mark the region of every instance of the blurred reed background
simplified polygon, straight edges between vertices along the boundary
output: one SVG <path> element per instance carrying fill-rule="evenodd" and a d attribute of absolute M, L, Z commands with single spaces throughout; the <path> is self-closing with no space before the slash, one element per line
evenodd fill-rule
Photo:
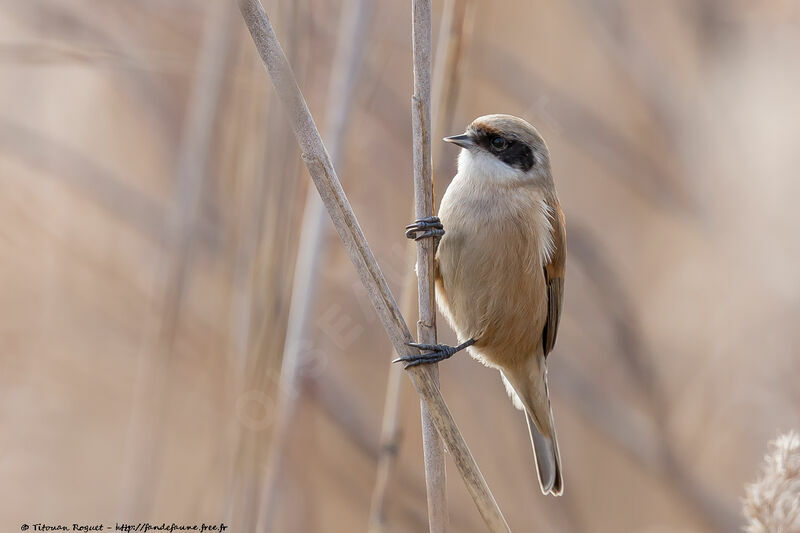
<path fill-rule="evenodd" d="M 0 385 L 0 526 L 13 532 L 23 523 L 226 522 L 234 532 L 255 530 L 269 512 L 272 532 L 366 532 L 377 466 L 390 346 L 330 223 L 323 218 L 313 287 L 307 290 L 308 322 L 298 336 L 292 379 L 280 375 L 308 177 L 255 48 L 232 2 L 188 0 L 117 2 L 90 0 L 7 0 L 0 5 L 0 327 L 2 338 Z M 781 431 L 800 427 L 800 301 L 799 120 L 800 7 L 796 2 L 579 0 L 563 2 L 435 0 L 434 43 L 445 4 L 464 10 L 463 38 L 434 103 L 435 135 L 459 133 L 476 116 L 497 111 L 519 115 L 536 125 L 550 144 L 558 190 L 568 221 L 569 250 L 565 312 L 549 371 L 568 488 L 563 499 L 541 497 L 523 417 L 512 406 L 496 374 L 462 355 L 441 365 L 441 390 L 514 532 L 736 532 L 744 523 L 740 500 L 759 470 L 766 443 Z M 338 174 L 395 295 L 416 284 L 402 228 L 412 218 L 410 2 L 263 0 L 323 135 L 338 135 Z M 399 454 L 386 488 L 384 531 L 425 531 L 427 525 L 418 400 L 403 377 L 399 405 Z M 451 531 L 478 532 L 485 528 L 453 467 L 448 478 Z M 437 198 L 455 171 L 455 148 L 434 145 Z M 344 28 L 362 33 L 349 81 L 336 58 Z M 339 20 L 353 5 L 368 10 L 360 30 Z M 337 119 L 335 99 L 351 97 L 345 117 Z M 293 404 L 286 424 L 277 413 L 288 398 Z M 444 321 L 439 321 L 443 342 L 455 340 Z"/>

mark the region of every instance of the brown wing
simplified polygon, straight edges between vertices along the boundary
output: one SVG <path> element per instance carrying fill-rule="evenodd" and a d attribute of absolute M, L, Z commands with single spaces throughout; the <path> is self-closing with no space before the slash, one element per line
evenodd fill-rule
<path fill-rule="evenodd" d="M 553 220 L 553 233 L 554 251 L 549 262 L 544 265 L 545 280 L 547 285 L 547 294 L 548 298 L 547 317 L 543 332 L 543 344 L 545 356 L 551 352 L 555 344 L 561 313 L 563 299 L 566 258 L 566 235 L 564 215 L 556 198 L 554 198 L 548 202 L 554 213 Z"/>

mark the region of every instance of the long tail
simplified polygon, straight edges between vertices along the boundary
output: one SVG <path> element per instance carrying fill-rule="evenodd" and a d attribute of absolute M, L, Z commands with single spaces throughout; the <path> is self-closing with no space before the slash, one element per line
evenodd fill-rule
<path fill-rule="evenodd" d="M 561 461 L 552 411 L 550 404 L 548 391 L 546 363 L 543 354 L 530 358 L 525 367 L 503 370 L 503 377 L 516 406 L 526 412 L 527 423 L 534 452 L 539 482 L 543 494 L 561 495 L 563 491 L 563 482 Z"/>

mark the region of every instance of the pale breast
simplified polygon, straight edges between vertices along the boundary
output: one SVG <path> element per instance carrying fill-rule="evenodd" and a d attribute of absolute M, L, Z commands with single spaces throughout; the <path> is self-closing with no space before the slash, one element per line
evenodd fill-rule
<path fill-rule="evenodd" d="M 480 189 L 459 181 L 457 176 L 443 197 L 439 214 L 446 232 L 438 248 L 439 279 L 437 285 L 437 294 L 440 307 L 462 340 L 477 338 L 472 354 L 488 363 L 507 364 L 509 359 L 526 357 L 540 346 L 547 305 L 543 265 L 552 251 L 552 224 L 544 197 L 535 185 L 521 185 L 512 187 Z"/>

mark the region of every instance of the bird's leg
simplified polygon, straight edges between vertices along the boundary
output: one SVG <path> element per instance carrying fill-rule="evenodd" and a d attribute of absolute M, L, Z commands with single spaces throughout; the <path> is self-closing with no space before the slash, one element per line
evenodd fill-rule
<path fill-rule="evenodd" d="M 432 237 L 438 240 L 445 234 L 442 224 L 439 218 L 435 216 L 431 216 L 419 219 L 418 219 L 413 223 L 407 226 L 406 227 L 405 236 L 410 239 L 418 240 Z"/>
<path fill-rule="evenodd" d="M 416 355 L 410 355 L 399 357 L 391 362 L 405 362 L 404 369 L 422 364 L 427 364 L 436 363 L 450 357 L 456 353 L 474 344 L 477 340 L 471 339 L 456 346 L 451 346 L 443 344 L 436 344 L 406 343 L 406 345 L 417 348 L 421 350 L 429 350 L 429 352 Z"/>

